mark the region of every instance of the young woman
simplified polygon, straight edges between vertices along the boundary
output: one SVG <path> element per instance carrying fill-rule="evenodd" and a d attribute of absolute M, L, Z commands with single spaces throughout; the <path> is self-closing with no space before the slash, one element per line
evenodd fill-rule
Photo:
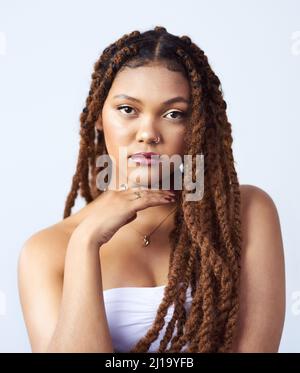
<path fill-rule="evenodd" d="M 279 218 L 275 204 L 268 194 L 257 186 L 239 185 L 232 152 L 231 125 L 228 121 L 220 81 L 212 70 L 204 53 L 188 36 L 179 37 L 169 33 L 162 26 L 142 33 L 137 31 L 127 34 L 105 49 L 95 65 L 90 89 L 80 120 L 80 146 L 77 167 L 66 202 L 63 220 L 32 235 L 25 243 L 20 254 L 18 272 L 20 299 L 33 352 L 273 352 L 278 351 L 284 322 L 285 306 L 285 280 L 283 247 Z M 172 177 L 175 167 L 165 176 L 161 170 L 154 176 L 155 165 L 144 159 L 139 164 L 134 153 L 152 152 L 162 155 L 204 155 L 204 192 L 201 199 L 189 202 L 185 185 L 179 190 L 175 188 Z M 96 163 L 98 156 L 108 155 L 116 161 L 111 170 L 118 175 L 115 184 L 108 177 L 106 189 L 99 188 L 98 177 L 103 168 Z M 79 191 L 87 206 L 70 215 Z M 125 167 L 120 167 L 120 147 L 127 149 L 128 157 Z M 172 182 L 168 188 L 162 188 L 162 182 L 168 176 Z M 152 175 L 158 188 L 149 187 Z M 127 174 L 126 183 L 120 183 L 121 176 Z"/>

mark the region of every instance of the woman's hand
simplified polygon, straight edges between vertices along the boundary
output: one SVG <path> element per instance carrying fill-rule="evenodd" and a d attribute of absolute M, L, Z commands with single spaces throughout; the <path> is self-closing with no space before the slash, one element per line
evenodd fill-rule
<path fill-rule="evenodd" d="M 98 247 L 110 240 L 115 233 L 123 226 L 134 220 L 137 216 L 137 211 L 150 207 L 173 202 L 175 193 L 167 190 L 137 189 L 129 189 L 120 191 L 109 190 L 101 194 L 95 202 L 92 213 L 87 216 L 77 227 L 73 233 L 75 233 L 88 238 L 89 242 Z M 134 193 L 137 192 L 141 194 L 141 199 Z"/>

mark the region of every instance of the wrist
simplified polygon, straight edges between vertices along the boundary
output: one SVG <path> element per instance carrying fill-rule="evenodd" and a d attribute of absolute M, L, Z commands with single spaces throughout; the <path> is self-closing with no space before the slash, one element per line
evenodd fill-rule
<path fill-rule="evenodd" d="M 91 230 L 84 226 L 80 224 L 73 232 L 72 237 L 71 235 L 71 240 L 81 245 L 82 246 L 90 248 L 91 250 L 95 249 L 99 250 L 100 246 L 102 246 L 104 242 L 100 239 L 99 233 L 96 238 L 95 236 Z"/>

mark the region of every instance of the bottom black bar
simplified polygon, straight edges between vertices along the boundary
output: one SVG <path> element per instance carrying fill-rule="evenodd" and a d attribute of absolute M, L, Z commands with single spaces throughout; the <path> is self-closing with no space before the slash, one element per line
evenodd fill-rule
<path fill-rule="evenodd" d="M 116 353 L 112 354 L 100 353 L 78 353 L 74 354 L 68 353 L 62 353 L 58 354 L 54 353 L 9 353 L 7 354 L 0 354 L 1 363 L 3 363 L 12 369 L 17 365 L 22 365 L 22 368 L 52 369 L 65 367 L 70 368 L 74 371 L 83 371 L 92 368 L 110 371 L 111 370 L 126 371 L 130 372 L 147 371 L 159 372 L 164 371 L 183 370 L 189 372 L 195 371 L 204 372 L 204 369 L 224 369 L 228 368 L 232 371 L 240 371 L 242 369 L 265 369 L 269 372 L 273 369 L 284 369 L 284 371 L 299 371 L 300 365 L 300 354 L 294 353 L 244 353 L 240 354 L 234 353 L 228 354 L 178 353 Z"/>

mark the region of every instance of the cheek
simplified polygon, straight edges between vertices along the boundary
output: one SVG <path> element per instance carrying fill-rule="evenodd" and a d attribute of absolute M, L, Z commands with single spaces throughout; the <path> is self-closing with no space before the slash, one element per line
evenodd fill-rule
<path fill-rule="evenodd" d="M 172 132 L 169 137 L 168 142 L 172 148 L 172 150 L 170 149 L 173 154 L 182 154 L 184 149 L 184 138 L 185 128 L 180 128 L 182 129 L 176 129 L 178 130 Z"/>
<path fill-rule="evenodd" d="M 105 133 L 105 138 L 107 150 L 109 155 L 116 161 L 116 165 L 118 165 L 119 159 L 119 151 L 120 147 L 127 147 L 123 137 L 116 131 L 115 131 L 111 128 L 106 132 Z"/>
<path fill-rule="evenodd" d="M 129 138 L 128 130 L 122 125 L 120 123 L 113 115 L 107 115 L 103 117 L 103 129 L 107 148 L 109 153 L 113 155 L 116 159 L 118 154 L 119 148 L 121 146 L 128 146 Z"/>

